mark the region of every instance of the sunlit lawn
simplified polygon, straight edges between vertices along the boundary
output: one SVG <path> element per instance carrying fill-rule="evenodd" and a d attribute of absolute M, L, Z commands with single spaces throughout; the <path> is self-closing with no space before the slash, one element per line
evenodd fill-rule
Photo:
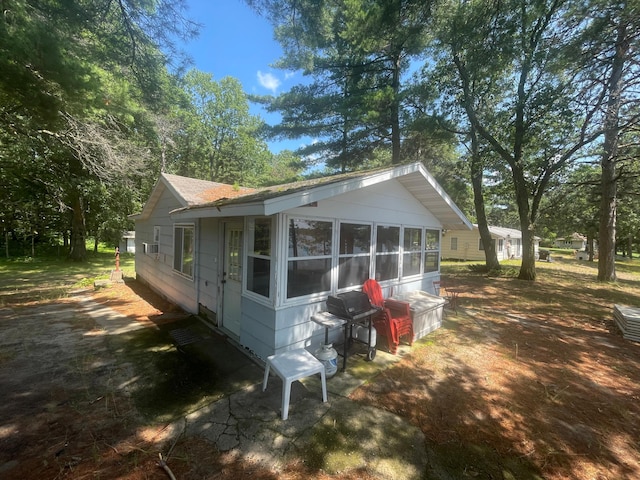
<path fill-rule="evenodd" d="M 57 256 L 6 258 L 0 259 L 0 306 L 13 303 L 28 302 L 56 298 L 63 296 L 72 288 L 92 285 L 95 280 L 109 278 L 111 273 L 115 268 L 115 260 L 114 249 L 101 245 L 97 253 L 88 248 L 86 262 L 73 262 Z M 124 275 L 130 277 L 135 275 L 134 254 L 122 253 L 120 257 L 120 267 Z"/>

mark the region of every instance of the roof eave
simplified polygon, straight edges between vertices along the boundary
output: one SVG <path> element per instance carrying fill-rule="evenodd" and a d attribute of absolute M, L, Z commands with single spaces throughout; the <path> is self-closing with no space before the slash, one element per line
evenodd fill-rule
<path fill-rule="evenodd" d="M 203 218 L 240 217 L 238 216 L 263 216 L 268 215 L 265 211 L 265 207 L 262 201 L 250 204 L 238 204 L 218 206 L 212 206 L 197 208 L 193 208 L 186 207 L 173 210 L 170 213 L 171 218 L 178 220 L 185 220 Z"/>

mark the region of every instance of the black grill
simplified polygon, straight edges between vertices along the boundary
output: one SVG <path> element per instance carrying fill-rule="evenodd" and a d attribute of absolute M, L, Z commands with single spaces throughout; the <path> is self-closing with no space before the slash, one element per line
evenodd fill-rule
<path fill-rule="evenodd" d="M 372 314 L 373 308 L 370 303 L 369 298 L 366 293 L 359 291 L 352 291 L 339 294 L 335 296 L 329 296 L 326 303 L 328 312 L 339 317 L 351 320 L 358 320 Z"/>

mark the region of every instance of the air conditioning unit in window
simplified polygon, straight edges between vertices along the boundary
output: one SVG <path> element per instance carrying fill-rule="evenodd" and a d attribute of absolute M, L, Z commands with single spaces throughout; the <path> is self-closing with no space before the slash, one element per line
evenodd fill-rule
<path fill-rule="evenodd" d="M 158 243 L 143 243 L 143 252 L 146 254 L 150 255 L 154 255 L 159 253 L 159 247 Z"/>

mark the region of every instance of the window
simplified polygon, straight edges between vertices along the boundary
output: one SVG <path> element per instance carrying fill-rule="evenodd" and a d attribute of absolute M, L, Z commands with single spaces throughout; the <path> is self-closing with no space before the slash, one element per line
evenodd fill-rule
<path fill-rule="evenodd" d="M 405 228 L 404 231 L 403 267 L 402 272 L 403 277 L 411 276 L 420 274 L 421 268 L 422 242 L 422 228 Z"/>
<path fill-rule="evenodd" d="M 378 226 L 376 231 L 377 235 L 376 244 L 376 279 L 382 281 L 399 278 L 399 251 L 400 227 L 384 226 Z"/>
<path fill-rule="evenodd" d="M 424 272 L 431 272 L 439 270 L 439 261 L 440 251 L 439 244 L 440 234 L 438 230 L 432 230 L 426 229 L 425 241 Z"/>
<path fill-rule="evenodd" d="M 298 218 L 291 218 L 288 227 L 287 299 L 313 294 L 328 292 L 331 288 L 331 281 L 330 276 L 332 261 L 332 252 L 333 222 Z"/>
<path fill-rule="evenodd" d="M 458 247 L 458 241 L 457 237 L 451 237 L 450 242 L 450 249 L 453 251 L 457 251 Z"/>
<path fill-rule="evenodd" d="M 193 225 L 174 225 L 174 270 L 190 278 L 193 278 L 194 248 L 194 231 L 195 229 Z"/>
<path fill-rule="evenodd" d="M 247 260 L 248 264 L 247 273 L 247 290 L 268 298 L 270 294 L 271 262 L 271 239 L 272 223 L 270 218 L 256 218 L 249 221 L 248 256 Z"/>
<path fill-rule="evenodd" d="M 159 252 L 160 232 L 161 226 L 154 226 L 153 235 L 153 243 L 143 243 L 143 253 L 149 255 L 153 255 L 157 256 Z"/>
<path fill-rule="evenodd" d="M 370 272 L 371 238 L 371 225 L 364 224 L 344 223 L 340 224 L 339 248 L 338 289 L 354 286 L 360 286 L 369 278 Z"/>
<path fill-rule="evenodd" d="M 241 226 L 227 225 L 225 229 L 225 241 L 226 245 L 225 254 L 225 263 L 224 268 L 226 272 L 226 279 L 240 283 L 242 280 L 243 254 L 242 250 L 243 244 L 243 230 Z"/>
<path fill-rule="evenodd" d="M 392 281 L 401 278 L 414 277 L 429 272 L 438 271 L 440 259 L 440 230 L 417 227 L 384 225 L 312 218 L 287 217 L 288 250 L 287 255 L 286 299 L 293 299 L 360 287 L 371 276 L 380 281 Z M 264 245 L 263 251 L 268 252 L 266 226 L 261 227 L 256 223 L 254 234 L 256 245 L 249 243 L 249 261 L 270 260 L 270 255 L 259 254 L 257 245 Z M 265 264 L 260 268 L 254 266 L 256 279 L 259 271 L 267 276 L 270 264 Z M 256 285 L 252 287 L 248 278 L 247 289 L 268 296 L 268 290 L 260 292 Z M 259 228 L 265 229 L 265 234 L 259 234 Z"/>

